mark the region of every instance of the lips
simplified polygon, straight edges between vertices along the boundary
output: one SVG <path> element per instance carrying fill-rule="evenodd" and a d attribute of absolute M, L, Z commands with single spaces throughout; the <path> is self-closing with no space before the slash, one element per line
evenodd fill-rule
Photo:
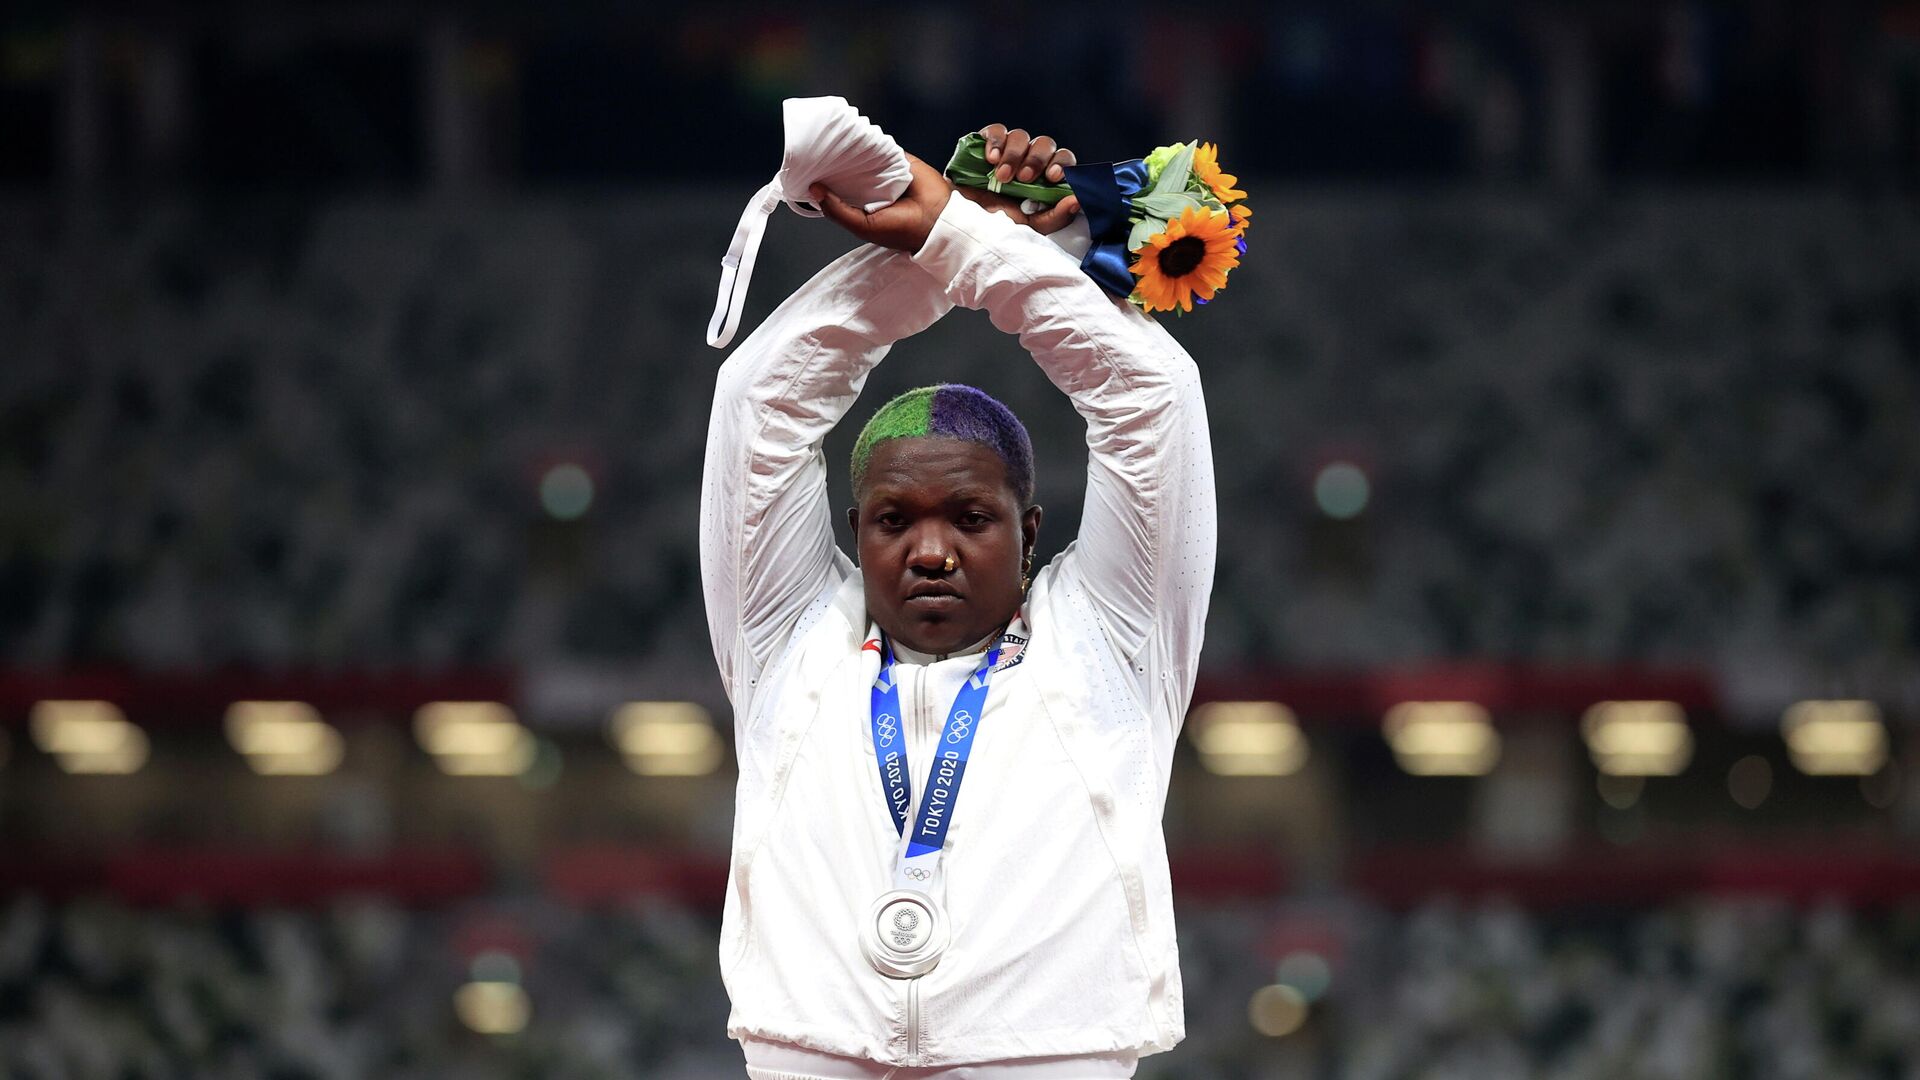
<path fill-rule="evenodd" d="M 924 582 L 914 586 L 907 595 L 906 602 L 913 606 L 927 608 L 939 608 L 956 606 L 962 602 L 962 597 L 951 585 L 944 582 Z"/>

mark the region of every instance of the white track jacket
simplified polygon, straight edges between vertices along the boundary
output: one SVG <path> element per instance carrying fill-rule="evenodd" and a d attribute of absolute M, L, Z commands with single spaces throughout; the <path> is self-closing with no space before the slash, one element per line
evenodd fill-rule
<path fill-rule="evenodd" d="M 1192 690 L 1216 556 L 1216 493 L 1204 402 L 1195 363 L 1158 324 L 1104 293 L 1046 238 L 955 195 L 917 255 L 864 246 L 831 264 L 780 306 L 720 368 L 702 485 L 702 571 L 714 652 L 734 710 L 739 777 L 720 961 L 732 1004 L 728 1034 L 897 1066 L 928 1067 L 1063 1055 L 1146 1054 L 1171 1048 L 1185 1033 L 1162 812 L 1175 742 Z M 834 542 L 823 440 L 893 343 L 927 328 L 956 304 L 987 311 L 996 327 L 1014 334 L 1085 419 L 1090 456 L 1080 536 L 1036 575 L 1023 614 L 1032 639 L 995 673 L 946 841 L 944 898 L 953 938 L 937 969 L 916 980 L 886 979 L 864 961 L 857 934 L 872 902 L 890 888 L 898 837 L 885 802 L 868 730 L 873 658 L 860 574 Z M 915 803 L 924 789 L 932 733 L 944 722 L 959 677 L 936 678 L 951 663 L 900 667 Z"/>

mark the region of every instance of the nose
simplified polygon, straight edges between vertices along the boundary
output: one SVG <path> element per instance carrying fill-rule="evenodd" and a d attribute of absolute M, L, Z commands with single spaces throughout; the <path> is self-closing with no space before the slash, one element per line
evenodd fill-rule
<path fill-rule="evenodd" d="M 945 562 L 955 551 L 945 530 L 935 527 L 924 526 L 914 531 L 906 561 L 909 568 L 917 572 L 935 575 L 947 573 Z"/>

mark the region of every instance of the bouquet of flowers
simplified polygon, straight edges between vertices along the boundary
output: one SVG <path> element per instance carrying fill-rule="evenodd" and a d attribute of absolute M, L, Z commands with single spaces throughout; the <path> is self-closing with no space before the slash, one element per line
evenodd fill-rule
<path fill-rule="evenodd" d="M 1212 300 L 1246 251 L 1245 232 L 1251 216 L 1236 176 L 1222 172 L 1213 143 L 1186 142 L 1159 147 L 1145 158 L 1117 163 L 1069 166 L 1062 184 L 999 182 L 985 159 L 985 137 L 973 133 L 961 139 L 944 173 L 952 182 L 1050 205 L 1069 194 L 1078 197 L 1093 240 L 1081 267 L 1102 287 L 1151 313 L 1175 310 L 1187 312 Z"/>

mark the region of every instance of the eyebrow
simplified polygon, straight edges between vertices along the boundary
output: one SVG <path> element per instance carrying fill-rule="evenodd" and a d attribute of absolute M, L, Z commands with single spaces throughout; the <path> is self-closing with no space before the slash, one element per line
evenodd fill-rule
<path fill-rule="evenodd" d="M 965 502 L 970 503 L 997 502 L 1002 492 L 993 488 L 964 488 L 956 489 L 950 493 L 945 501 L 949 503 Z"/>

